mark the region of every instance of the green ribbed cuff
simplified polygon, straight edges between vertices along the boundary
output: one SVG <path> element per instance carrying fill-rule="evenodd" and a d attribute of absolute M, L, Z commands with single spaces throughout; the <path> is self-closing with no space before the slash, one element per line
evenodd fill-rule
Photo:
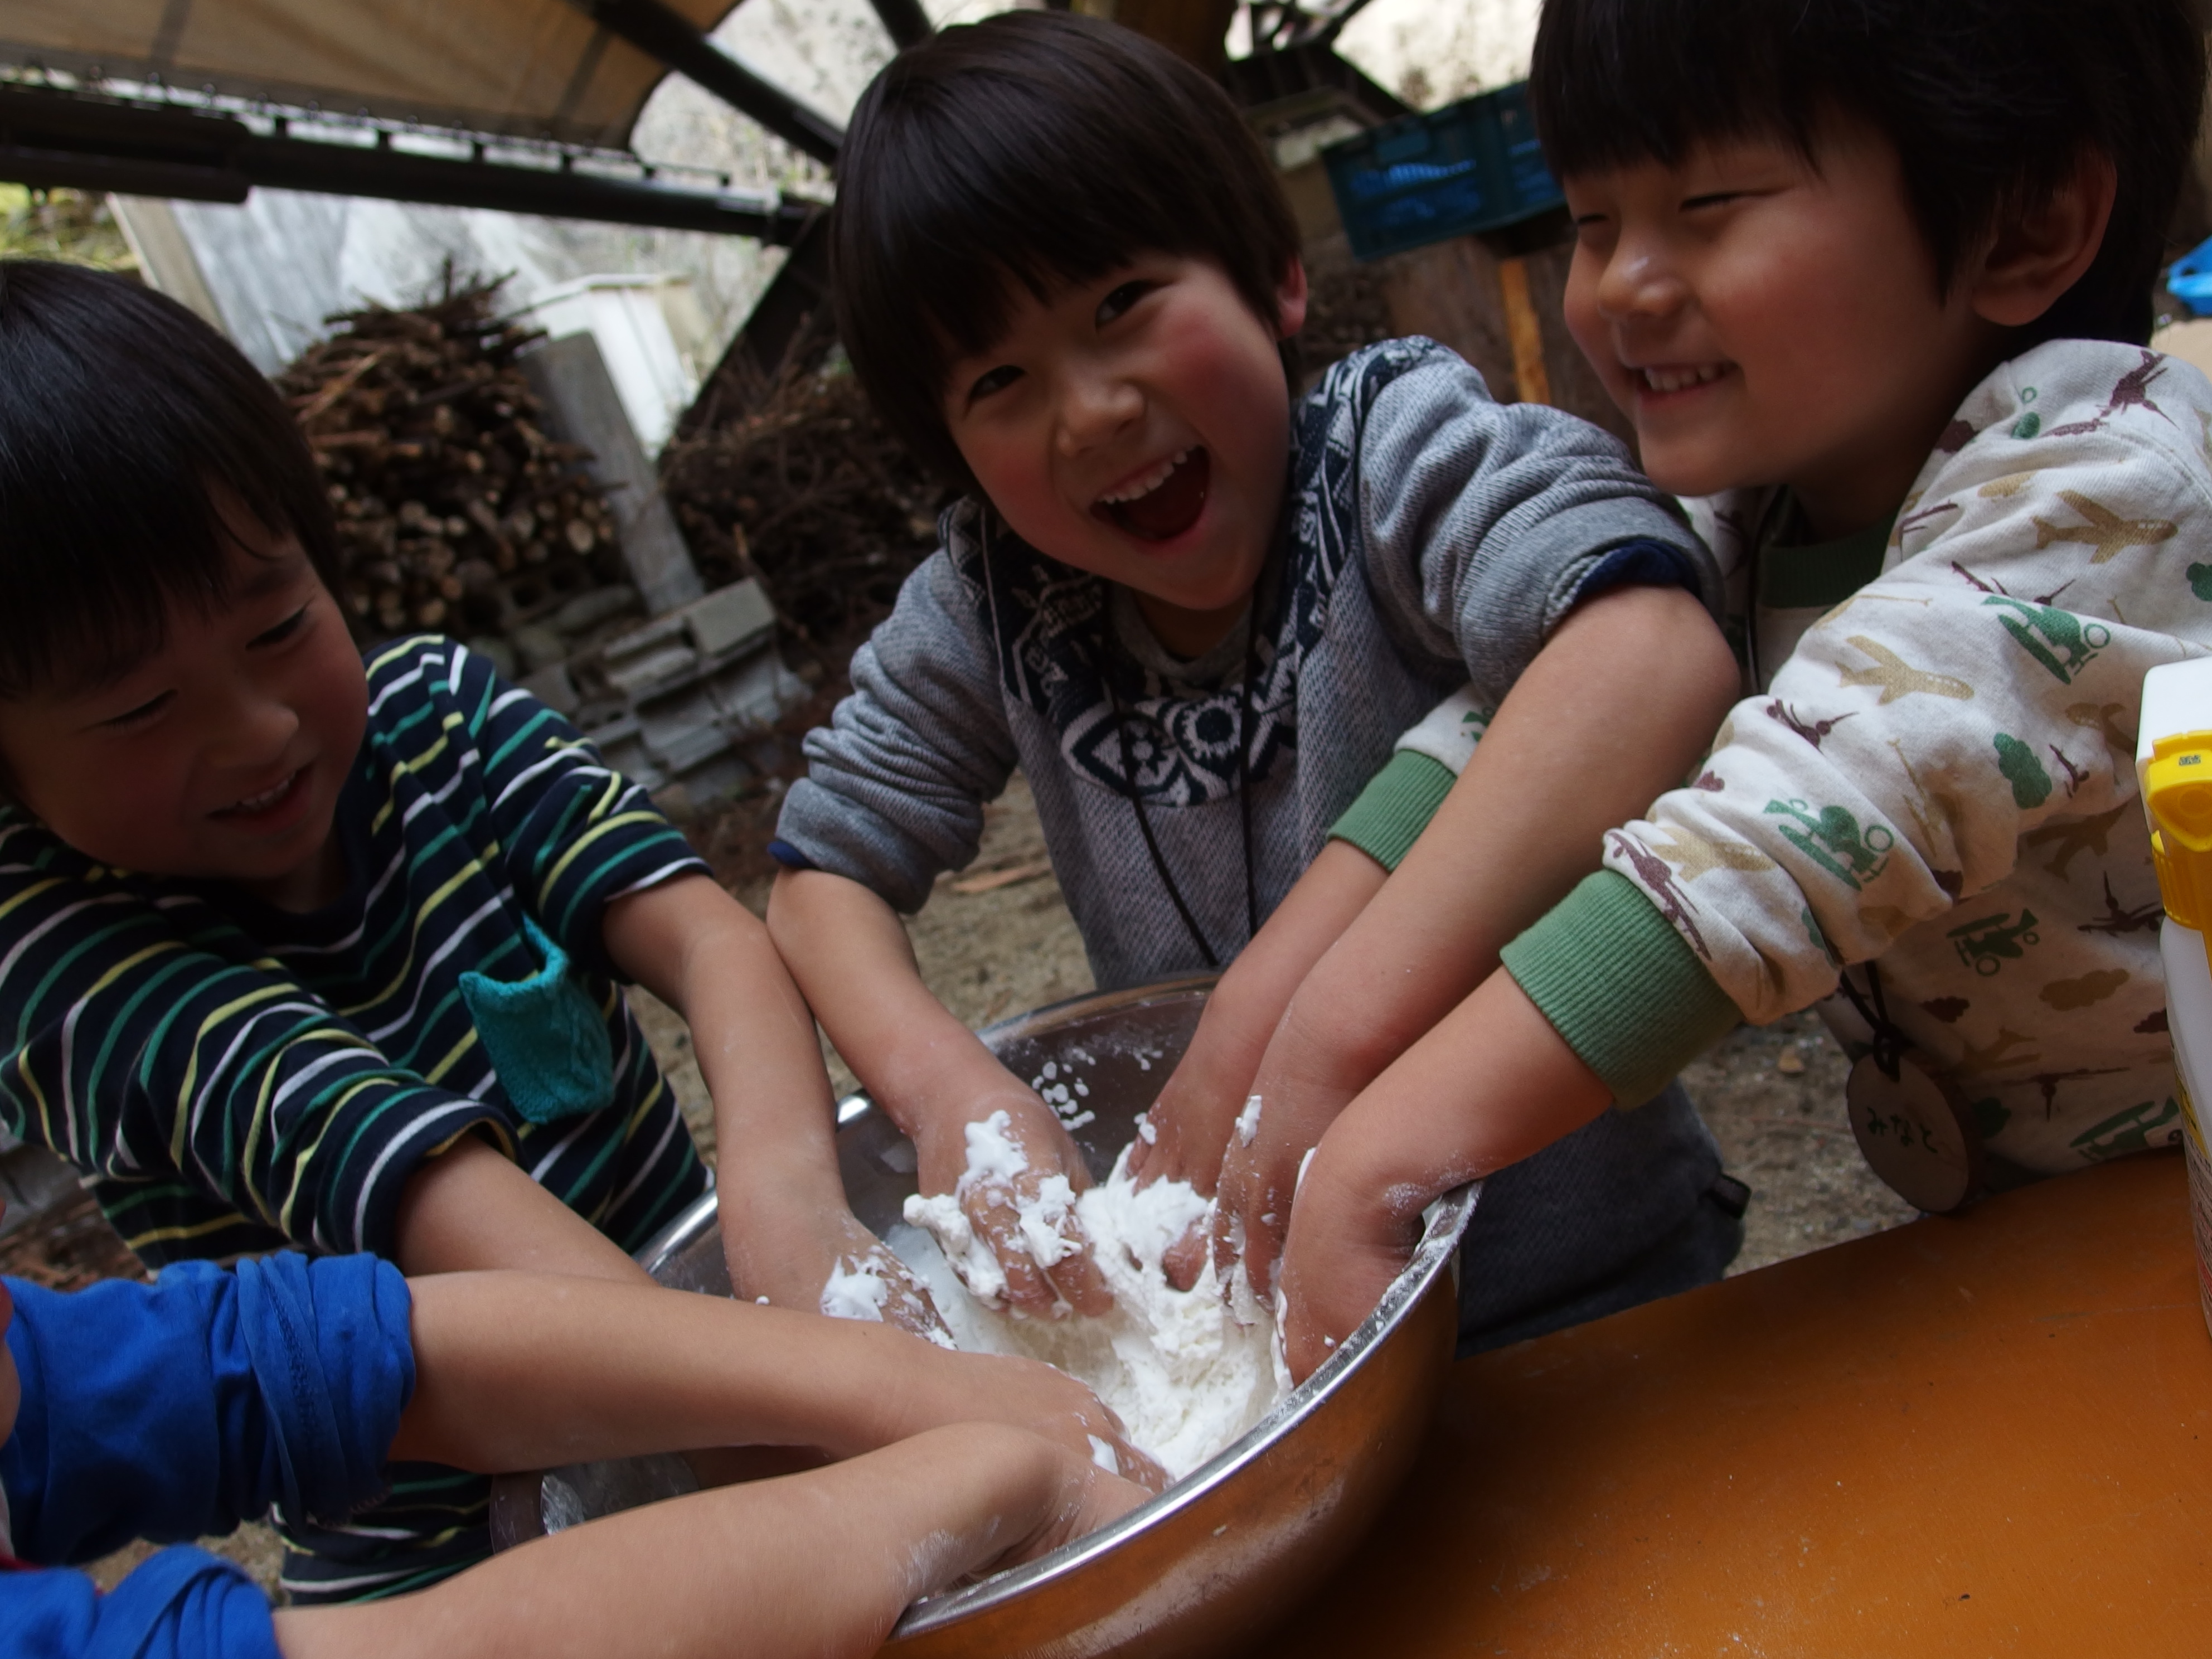
<path fill-rule="evenodd" d="M 1617 1103 L 1635 1106 L 1656 1096 L 1686 1064 L 1732 1030 L 1742 1016 L 1690 946 L 1634 884 L 1615 871 L 1601 870 L 1584 878 L 1561 903 L 1504 949 L 1503 965 L 1576 1053 L 1612 1090 Z"/>
<path fill-rule="evenodd" d="M 1431 757 L 1412 750 L 1398 750 L 1330 830 L 1330 838 L 1343 840 L 1365 852 L 1388 870 L 1395 870 L 1442 805 L 1457 778 L 1450 769 Z"/>

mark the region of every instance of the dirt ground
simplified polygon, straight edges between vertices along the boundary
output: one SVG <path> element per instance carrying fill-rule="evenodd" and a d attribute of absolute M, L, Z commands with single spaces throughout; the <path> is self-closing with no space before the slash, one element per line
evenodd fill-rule
<path fill-rule="evenodd" d="M 1875 1176 L 1859 1155 L 1843 1113 L 1844 1056 L 1818 1021 L 1808 1013 L 1759 1030 L 1744 1027 L 1686 1072 L 1685 1082 L 1721 1145 L 1727 1169 L 1753 1188 L 1744 1247 L 1731 1272 L 1741 1272 L 1897 1224 L 1916 1213 Z M 1079 937 L 1053 878 L 1030 792 L 1018 774 L 1006 795 L 988 809 L 981 852 L 970 870 L 945 877 L 908 928 L 924 980 L 970 1026 L 1084 993 L 1094 987 Z M 703 1088 L 679 1018 L 647 996 L 633 994 L 642 1023 L 670 1074 L 702 1147 L 713 1146 L 713 1125 Z M 757 872 L 735 889 L 757 912 L 764 908 L 769 879 Z M 840 1094 L 857 1086 L 831 1050 L 826 1050 Z"/>

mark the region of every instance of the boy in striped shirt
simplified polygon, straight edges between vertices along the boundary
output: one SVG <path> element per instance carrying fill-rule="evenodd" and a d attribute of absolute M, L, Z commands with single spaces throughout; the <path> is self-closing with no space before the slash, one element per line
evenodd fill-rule
<path fill-rule="evenodd" d="M 562 720 L 453 641 L 417 637 L 360 658 L 335 597 L 334 529 L 310 453 L 275 392 L 230 346 L 179 306 L 118 278 L 59 265 L 0 262 L 0 1121 L 76 1164 L 128 1243 L 149 1264 L 301 1245 L 319 1252 L 375 1251 L 414 1274 L 496 1266 L 635 1279 L 635 1251 L 710 1181 L 616 981 L 641 982 L 686 1014 L 717 1109 L 732 1273 L 748 1293 L 813 1310 L 831 1267 L 858 1255 L 890 1259 L 847 1210 L 832 1152 L 830 1096 L 808 1013 L 758 923 L 714 884 L 678 834 Z M 296 1546 L 286 1580 L 296 1600 L 391 1593 L 432 1582 L 485 1553 L 484 1483 L 447 1469 L 398 1468 L 387 1505 L 343 1528 L 277 1516 Z"/>

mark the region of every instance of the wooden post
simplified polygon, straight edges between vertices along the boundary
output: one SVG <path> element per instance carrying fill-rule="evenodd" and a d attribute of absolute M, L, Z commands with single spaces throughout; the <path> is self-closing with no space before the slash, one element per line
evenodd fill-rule
<path fill-rule="evenodd" d="M 548 342 L 521 356 L 521 368 L 562 428 L 560 435 L 592 451 L 589 471 L 609 492 L 608 504 L 615 518 L 623 557 L 650 614 L 659 616 L 701 598 L 705 590 L 662 493 L 657 474 L 648 461 L 617 392 L 594 337 L 586 331 Z"/>
<path fill-rule="evenodd" d="M 1543 331 L 1531 298 L 1527 263 L 1522 257 L 1503 258 L 1498 265 L 1498 281 L 1506 320 L 1518 401 L 1547 404 L 1553 402 L 1545 361 Z"/>

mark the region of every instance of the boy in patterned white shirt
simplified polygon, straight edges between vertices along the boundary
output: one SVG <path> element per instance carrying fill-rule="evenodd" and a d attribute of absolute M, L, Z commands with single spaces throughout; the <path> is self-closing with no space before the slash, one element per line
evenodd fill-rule
<path fill-rule="evenodd" d="M 2203 97 L 2205 37 L 2183 1 L 1893 0 L 1552 0 L 1536 46 L 1534 104 L 1578 228 L 1566 309 L 1576 337 L 1634 422 L 1654 481 L 1692 498 L 1730 581 L 1748 684 L 1700 775 L 1607 837 L 1605 866 L 1504 951 L 1504 964 L 1336 1115 L 1317 1147 L 1290 1225 L 1285 1274 L 1294 1369 L 1303 1375 L 1370 1310 L 1434 1194 L 1533 1152 L 1616 1100 L 1632 1101 L 1733 1026 L 1815 1006 L 1859 1058 L 1853 1098 L 1892 1118 L 1948 1115 L 1981 1178 L 1998 1185 L 2172 1141 L 2179 1130 L 2155 930 L 2160 904 L 2131 763 L 2143 673 L 2212 647 L 2212 387 L 2197 370 L 2147 350 L 2149 294 Z M 1356 954 L 1381 899 L 1317 966 L 1297 1000 L 1324 1003 L 1334 956 Z M 1367 1001 L 1394 994 L 1367 962 Z"/>

